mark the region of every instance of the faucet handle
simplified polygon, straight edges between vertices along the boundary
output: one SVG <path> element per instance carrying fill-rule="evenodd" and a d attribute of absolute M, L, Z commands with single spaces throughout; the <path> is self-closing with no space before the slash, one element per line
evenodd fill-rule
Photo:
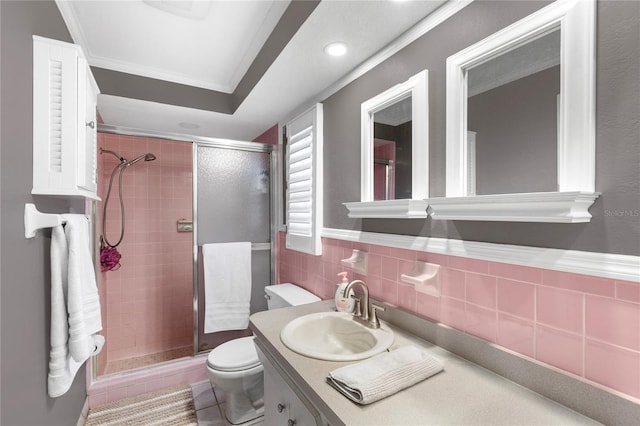
<path fill-rule="evenodd" d="M 384 306 L 378 305 L 374 303 L 371 303 L 371 307 L 370 322 L 372 324 L 373 328 L 379 328 L 380 326 L 379 320 L 377 315 L 377 311 L 385 311 L 386 309 Z"/>
<path fill-rule="evenodd" d="M 354 308 L 353 315 L 357 317 L 361 317 L 362 315 L 361 300 L 359 296 L 353 295 L 349 296 L 353 299 L 354 299 L 355 304 Z"/>

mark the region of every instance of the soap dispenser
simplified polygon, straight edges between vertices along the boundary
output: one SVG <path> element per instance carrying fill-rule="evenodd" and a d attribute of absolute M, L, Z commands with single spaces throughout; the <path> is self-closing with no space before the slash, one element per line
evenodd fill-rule
<path fill-rule="evenodd" d="M 355 304 L 355 300 L 350 297 L 354 294 L 352 289 L 346 297 L 343 296 L 345 289 L 349 283 L 349 281 L 347 278 L 347 271 L 336 274 L 342 277 L 341 282 L 337 283 L 335 295 L 335 306 L 337 311 L 352 313 L 354 310 Z"/>

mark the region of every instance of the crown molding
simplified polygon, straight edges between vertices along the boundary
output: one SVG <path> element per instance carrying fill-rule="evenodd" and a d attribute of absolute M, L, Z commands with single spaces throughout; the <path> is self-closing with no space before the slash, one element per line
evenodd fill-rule
<path fill-rule="evenodd" d="M 275 29 L 278 22 L 289 5 L 290 1 L 275 2 L 269 9 L 258 32 L 253 39 L 227 82 L 218 83 L 191 77 L 175 72 L 169 72 L 159 68 L 142 66 L 97 55 L 91 50 L 71 2 L 64 0 L 55 0 L 64 21 L 74 42 L 82 47 L 90 66 L 107 69 L 113 71 L 145 77 L 219 92 L 227 94 L 232 94 L 244 76 L 262 47 L 258 40 L 267 40 L 269 36 Z M 150 4 L 154 2 L 147 2 L 153 7 L 158 7 Z M 273 27 L 271 31 L 267 29 Z"/>

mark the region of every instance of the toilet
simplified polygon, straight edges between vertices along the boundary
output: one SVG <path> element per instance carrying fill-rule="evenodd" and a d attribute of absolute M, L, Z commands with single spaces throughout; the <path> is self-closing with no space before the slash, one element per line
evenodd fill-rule
<path fill-rule="evenodd" d="M 229 341 L 213 349 L 209 354 L 207 360 L 208 375 L 213 388 L 222 390 L 227 398 L 223 408 L 228 421 L 233 424 L 244 423 L 262 416 L 264 412 L 264 405 L 263 366 L 259 360 L 252 336 Z M 268 310 L 316 302 L 322 300 L 304 289 L 295 285 L 288 283 L 265 287 Z"/>

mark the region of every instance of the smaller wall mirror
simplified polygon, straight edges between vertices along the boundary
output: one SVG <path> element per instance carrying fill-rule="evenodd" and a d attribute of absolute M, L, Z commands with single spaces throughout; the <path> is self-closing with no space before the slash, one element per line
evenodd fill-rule
<path fill-rule="evenodd" d="M 545 222 L 587 222 L 591 219 L 588 209 L 598 196 L 595 188 L 595 0 L 558 0 L 546 7 L 452 56 L 447 59 L 447 152 L 446 197 L 429 199 L 429 212 L 434 219 Z"/>
<path fill-rule="evenodd" d="M 427 217 L 428 179 L 428 71 L 424 70 L 402 83 L 368 100 L 361 105 L 361 202 L 344 203 L 349 210 L 349 217 L 366 218 L 408 218 Z"/>
<path fill-rule="evenodd" d="M 412 96 L 409 96 L 373 114 L 373 201 L 412 198 Z"/>

